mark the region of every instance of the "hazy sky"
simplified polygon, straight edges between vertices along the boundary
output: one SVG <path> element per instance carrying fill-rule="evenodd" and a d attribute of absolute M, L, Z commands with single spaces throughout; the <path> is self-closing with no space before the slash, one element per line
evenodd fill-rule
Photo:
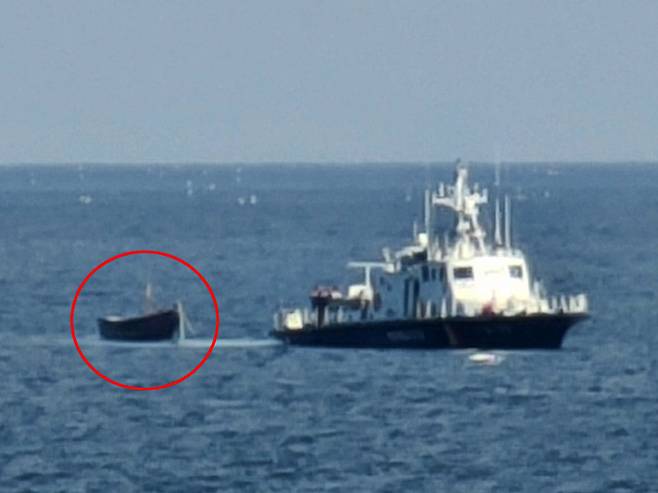
<path fill-rule="evenodd" d="M 416 161 L 450 161 L 459 156 L 474 160 L 658 160 L 658 2 L 652 1 L 402 1 L 267 1 L 63 1 L 0 0 L 0 162 L 55 162 Z"/>

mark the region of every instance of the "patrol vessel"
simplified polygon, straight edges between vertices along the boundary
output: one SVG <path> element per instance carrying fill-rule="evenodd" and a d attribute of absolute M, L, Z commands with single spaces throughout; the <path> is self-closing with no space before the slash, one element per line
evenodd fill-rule
<path fill-rule="evenodd" d="M 274 328 L 271 335 L 290 344 L 313 346 L 388 348 L 488 348 L 511 349 L 560 349 L 566 333 L 574 324 L 588 318 L 588 301 L 585 294 L 548 296 L 540 282 L 532 279 L 524 253 L 512 245 L 510 197 L 504 197 L 502 211 L 500 198 L 495 199 L 493 238 L 489 237 L 480 223 L 481 208 L 490 202 L 488 191 L 468 184 L 468 168 L 458 161 L 453 184 L 447 186 L 442 183 L 435 189 L 425 191 L 423 231 L 414 231 L 414 242 L 395 252 L 385 249 L 382 262 L 349 262 L 348 267 L 363 270 L 363 282 L 349 286 L 345 292 L 333 287 L 317 287 L 310 293 L 311 308 L 279 309 L 274 316 Z M 435 230 L 435 222 L 441 210 L 454 216 L 454 229 L 450 231 Z"/>

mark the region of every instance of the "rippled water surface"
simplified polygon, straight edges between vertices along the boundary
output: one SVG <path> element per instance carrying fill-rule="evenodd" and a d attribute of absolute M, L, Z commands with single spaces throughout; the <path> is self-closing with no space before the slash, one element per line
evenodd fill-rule
<path fill-rule="evenodd" d="M 450 166 L 389 166 L 149 167 L 9 167 L 0 169 L 0 283 L 3 289 L 0 402 L 0 491 L 523 491 L 656 491 L 658 487 L 657 361 L 658 211 L 658 168 L 637 165 L 513 166 L 503 170 L 503 188 L 514 197 L 514 236 L 551 292 L 588 292 L 594 316 L 569 333 L 562 351 L 501 352 L 502 363 L 486 367 L 469 362 L 469 351 L 389 351 L 286 348 L 267 339 L 272 311 L 280 304 L 303 303 L 315 282 L 347 282 L 346 261 L 379 257 L 383 245 L 401 246 L 411 235 L 411 220 L 419 218 L 423 187 L 453 174 Z M 80 282 L 95 265 L 124 250 L 162 249 L 189 261 L 206 277 L 218 296 L 221 317 L 220 342 L 204 367 L 179 386 L 156 392 L 134 392 L 114 387 L 92 374 L 71 343 L 68 320 L 72 298 Z M 203 357 L 213 333 L 214 316 L 208 293 L 189 271 L 172 263 L 138 260 L 103 269 L 82 292 L 75 320 L 81 346 L 91 362 L 114 379 L 134 385 L 162 384 L 189 371 Z M 110 312 L 139 308 L 142 285 L 148 277 L 155 281 L 162 300 L 183 299 L 195 329 L 194 338 L 183 346 L 101 344 L 96 335 L 95 319 Z M 493 182 L 493 168 L 474 166 L 473 173 L 480 182 Z"/>

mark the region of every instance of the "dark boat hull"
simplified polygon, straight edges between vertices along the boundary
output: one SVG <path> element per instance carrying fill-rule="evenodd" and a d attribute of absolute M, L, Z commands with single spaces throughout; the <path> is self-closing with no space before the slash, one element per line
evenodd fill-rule
<path fill-rule="evenodd" d="M 290 344 L 308 346 L 366 348 L 416 348 L 439 349 L 462 348 L 503 349 L 559 349 L 568 330 L 576 323 L 587 318 L 585 314 L 539 314 L 506 317 L 493 316 L 440 318 L 420 320 L 374 321 L 356 323 L 347 323 L 327 325 L 321 328 L 307 327 L 297 330 L 275 330 L 271 332 L 273 336 Z"/>
<path fill-rule="evenodd" d="M 98 319 L 98 323 L 101 337 L 105 339 L 127 341 L 154 341 L 171 340 L 177 335 L 179 327 L 179 316 L 177 310 L 164 310 L 155 313 L 137 317 L 117 319 L 104 318 Z"/>

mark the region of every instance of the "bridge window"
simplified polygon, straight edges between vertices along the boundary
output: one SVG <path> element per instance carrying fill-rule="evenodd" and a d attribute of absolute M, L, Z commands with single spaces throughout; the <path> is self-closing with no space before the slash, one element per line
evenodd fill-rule
<path fill-rule="evenodd" d="M 468 279 L 473 279 L 473 271 L 472 267 L 458 267 L 453 269 L 453 277 L 456 279 L 461 279 L 459 280 Z"/>
<path fill-rule="evenodd" d="M 523 277 L 523 270 L 522 266 L 516 265 L 512 266 L 509 266 L 509 269 L 510 277 L 520 279 L 524 278 Z"/>

